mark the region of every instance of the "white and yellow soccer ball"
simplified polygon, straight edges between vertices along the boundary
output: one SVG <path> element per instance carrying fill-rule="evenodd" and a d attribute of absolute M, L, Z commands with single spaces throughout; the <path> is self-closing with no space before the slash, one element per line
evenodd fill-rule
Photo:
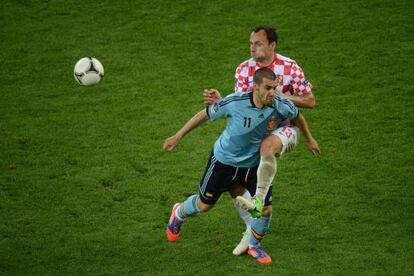
<path fill-rule="evenodd" d="M 93 57 L 84 57 L 77 61 L 74 68 L 74 75 L 75 79 L 79 84 L 87 86 L 93 85 L 99 83 L 103 79 L 104 73 L 104 68 L 101 62 L 97 59 Z"/>

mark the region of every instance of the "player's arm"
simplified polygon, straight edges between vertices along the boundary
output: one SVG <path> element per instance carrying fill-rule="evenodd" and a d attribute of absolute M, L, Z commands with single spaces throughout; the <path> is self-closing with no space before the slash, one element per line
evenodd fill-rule
<path fill-rule="evenodd" d="M 302 69 L 298 64 L 294 63 L 291 67 L 290 74 L 292 78 L 290 82 L 290 88 L 294 95 L 283 95 L 293 102 L 297 107 L 302 108 L 314 108 L 316 104 L 316 100 L 314 95 L 312 92 L 312 86 L 310 82 L 306 79 Z"/>
<path fill-rule="evenodd" d="M 292 95 L 280 94 L 282 96 L 287 98 L 293 102 L 297 107 L 302 108 L 314 108 L 316 104 L 316 102 L 315 97 L 313 93 L 308 93 L 310 94 L 304 94 L 300 96 L 296 95 Z"/>
<path fill-rule="evenodd" d="M 304 137 L 305 137 L 308 149 L 312 152 L 312 154 L 316 155 L 320 154 L 320 150 L 319 146 L 317 142 L 313 137 L 311 133 L 307 123 L 304 116 L 300 113 L 299 113 L 297 117 L 293 120 L 295 123 L 299 128 Z"/>
<path fill-rule="evenodd" d="M 195 115 L 174 135 L 166 139 L 163 145 L 163 149 L 166 151 L 171 151 L 178 145 L 182 138 L 194 129 L 196 128 L 208 120 L 208 117 L 206 109 L 203 109 Z"/>

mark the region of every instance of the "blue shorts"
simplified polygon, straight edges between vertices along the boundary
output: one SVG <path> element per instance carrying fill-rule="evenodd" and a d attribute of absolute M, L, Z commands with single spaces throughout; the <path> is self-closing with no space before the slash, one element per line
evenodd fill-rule
<path fill-rule="evenodd" d="M 200 182 L 199 187 L 200 199 L 204 204 L 214 205 L 217 201 L 223 192 L 229 191 L 232 186 L 236 184 L 241 185 L 247 189 L 251 195 L 255 195 L 257 180 L 257 166 L 250 168 L 235 167 L 221 163 L 215 157 L 212 152 L 208 162 L 203 177 Z M 272 197 L 272 186 L 271 186 L 266 196 L 264 205 L 266 206 L 271 205 Z"/>

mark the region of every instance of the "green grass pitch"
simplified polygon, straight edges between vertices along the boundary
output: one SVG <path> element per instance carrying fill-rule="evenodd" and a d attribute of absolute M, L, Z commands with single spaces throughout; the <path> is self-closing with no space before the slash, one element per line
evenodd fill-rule
<path fill-rule="evenodd" d="M 413 1 L 356 0 L 352 1 L 217 1 L 67 1 L 3 0 L 0 5 L 0 274 L 5 275 L 126 275 L 250 275 L 254 273 L 268 275 L 414 275 L 414 270 L 414 81 L 414 15 Z M 225 194 L 212 211 L 189 220 L 184 224 L 182 238 L 175 244 L 167 243 L 164 230 L 172 205 L 195 193 L 213 143 L 223 129 L 225 122 L 207 123 L 186 137 L 175 152 L 167 154 L 162 151 L 162 143 L 203 106 L 201 93 L 204 88 L 216 87 L 225 95 L 232 91 L 234 70 L 239 63 L 249 57 L 249 34 L 252 26 L 263 23 L 278 26 L 280 39 L 277 51 L 298 61 L 313 84 L 317 102 L 316 109 L 303 111 L 323 152 L 319 158 L 311 157 L 302 141 L 295 151 L 282 157 L 274 187 L 273 221 L 263 244 L 274 261 L 268 266 L 258 265 L 248 256 L 234 257 L 231 252 L 240 239 L 244 227 L 233 208 L 229 196 Z M 105 65 L 105 80 L 96 87 L 83 87 L 76 84 L 72 74 L 75 61 L 84 56 L 95 56 Z"/>

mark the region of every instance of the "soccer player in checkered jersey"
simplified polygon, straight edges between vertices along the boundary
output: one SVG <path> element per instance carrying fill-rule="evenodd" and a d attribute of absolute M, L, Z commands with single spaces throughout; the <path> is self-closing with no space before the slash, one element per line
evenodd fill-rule
<path fill-rule="evenodd" d="M 287 97 L 299 108 L 313 108 L 315 105 L 315 98 L 312 92 L 312 84 L 306 79 L 301 67 L 293 60 L 280 54 L 275 52 L 275 50 L 278 40 L 278 36 L 274 27 L 261 25 L 253 28 L 250 37 L 250 46 L 251 58 L 245 61 L 238 66 L 235 72 L 235 92 L 250 92 L 253 88 L 253 74 L 257 69 L 266 67 L 274 71 L 279 79 L 277 90 L 277 94 Z M 266 176 L 262 180 L 258 179 L 258 185 L 271 185 L 275 174 L 277 165 L 275 158 L 270 158 L 267 156 L 274 156 L 277 152 L 277 146 L 279 139 L 282 143 L 283 147 L 280 155 L 293 149 L 297 144 L 299 140 L 299 131 L 293 122 L 286 120 L 279 128 L 263 141 L 261 148 L 262 159 L 259 168 L 263 170 L 262 175 Z M 242 202 L 238 202 L 233 198 L 234 205 L 246 225 L 246 229 L 240 242 L 233 251 L 233 254 L 238 255 L 243 254 L 248 249 L 250 232 L 250 226 L 252 219 L 251 214 L 239 206 Z M 221 98 L 220 94 L 216 89 L 205 90 L 204 97 L 205 104 L 211 104 Z M 243 196 L 246 202 L 252 199 L 249 192 L 245 190 Z M 233 195 L 239 193 L 242 188 L 235 186 L 231 192 Z M 243 208 L 246 208 L 245 202 Z M 267 160 L 263 160 L 266 156 Z"/>

